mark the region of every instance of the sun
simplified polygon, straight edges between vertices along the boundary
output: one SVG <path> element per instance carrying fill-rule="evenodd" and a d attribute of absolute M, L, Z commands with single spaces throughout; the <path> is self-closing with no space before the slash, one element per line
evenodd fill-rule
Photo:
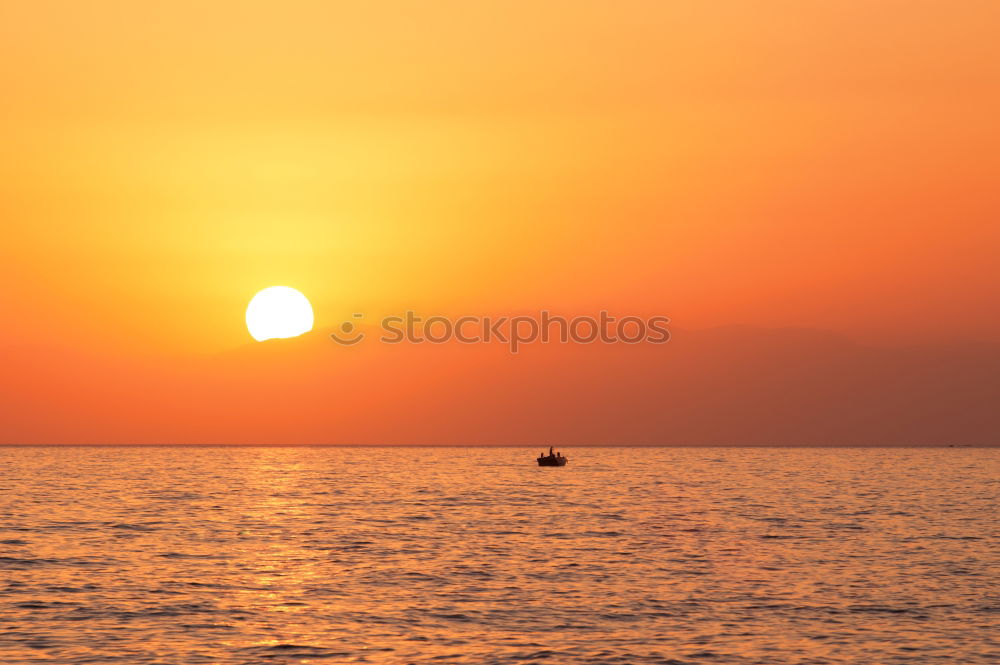
<path fill-rule="evenodd" d="M 308 299 L 296 289 L 285 286 L 272 286 L 259 291 L 250 301 L 246 310 L 246 324 L 251 337 L 260 342 L 268 339 L 295 337 L 313 329 L 314 316 L 312 307 Z"/>

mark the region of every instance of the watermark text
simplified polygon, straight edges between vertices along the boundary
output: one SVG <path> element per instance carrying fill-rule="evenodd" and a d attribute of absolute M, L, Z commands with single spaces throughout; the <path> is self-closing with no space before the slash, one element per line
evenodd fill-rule
<path fill-rule="evenodd" d="M 414 344 L 427 343 L 440 344 L 453 341 L 467 344 L 496 343 L 507 345 L 511 353 L 517 353 L 523 345 L 539 342 L 546 343 L 662 344 L 670 340 L 669 317 L 612 316 L 606 311 L 602 311 L 596 316 L 577 316 L 569 318 L 543 310 L 536 316 L 523 315 L 509 316 L 463 316 L 456 318 L 441 316 L 422 317 L 409 310 L 401 316 L 386 316 L 379 321 L 380 342 L 388 344 L 410 343 Z M 346 321 L 329 337 L 341 345 L 354 345 L 364 340 L 369 334 L 357 328 L 355 321 Z M 364 314 L 355 312 L 352 319 L 363 320 Z"/>

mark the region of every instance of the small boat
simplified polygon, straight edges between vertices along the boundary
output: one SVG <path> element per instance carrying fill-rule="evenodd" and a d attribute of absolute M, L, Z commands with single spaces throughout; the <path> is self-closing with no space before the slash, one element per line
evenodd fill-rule
<path fill-rule="evenodd" d="M 551 446 L 548 455 L 542 454 L 537 459 L 538 466 L 547 466 L 558 467 L 565 466 L 569 459 L 558 452 L 554 452 Z"/>

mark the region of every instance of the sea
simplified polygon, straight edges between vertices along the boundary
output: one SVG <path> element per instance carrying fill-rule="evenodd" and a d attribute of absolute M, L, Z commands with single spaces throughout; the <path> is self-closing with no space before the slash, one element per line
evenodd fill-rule
<path fill-rule="evenodd" d="M 539 447 L 164 447 L 0 447 L 0 664 L 78 664 L 533 663 L 558 664 L 1000 664 L 1000 448 L 568 448 L 565 468 L 538 468 Z"/>

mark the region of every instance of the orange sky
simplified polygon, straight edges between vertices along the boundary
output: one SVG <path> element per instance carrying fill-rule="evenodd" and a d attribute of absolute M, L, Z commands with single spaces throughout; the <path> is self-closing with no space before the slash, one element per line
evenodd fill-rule
<path fill-rule="evenodd" d="M 236 1 L 151 3 L 43 1 L 0 4 L 0 135 L 0 213 L 5 237 L 0 246 L 0 348 L 57 348 L 75 358 L 98 354 L 142 374 L 146 356 L 198 359 L 249 343 L 242 312 L 254 292 L 273 283 L 295 286 L 314 302 L 317 328 L 333 326 L 353 312 L 487 313 L 547 309 L 668 315 L 682 329 L 735 325 L 829 330 L 874 345 L 1000 340 L 996 255 L 1000 233 L 1000 3 L 983 1 L 862 1 L 436 2 L 374 3 Z M 5 392 L 17 392 L 20 378 L 11 374 Z"/>

